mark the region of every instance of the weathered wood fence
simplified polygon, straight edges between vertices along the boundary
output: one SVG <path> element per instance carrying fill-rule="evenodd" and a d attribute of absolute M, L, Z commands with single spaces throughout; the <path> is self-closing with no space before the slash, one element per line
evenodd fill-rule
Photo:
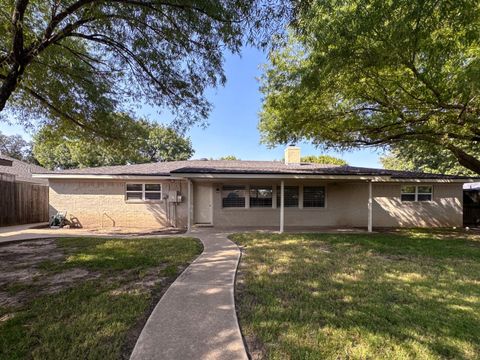
<path fill-rule="evenodd" d="M 46 222 L 49 220 L 48 204 L 48 186 L 23 182 L 13 181 L 6 181 L 0 180 L 0 227 L 5 226 L 25 224 L 29 223 Z"/>

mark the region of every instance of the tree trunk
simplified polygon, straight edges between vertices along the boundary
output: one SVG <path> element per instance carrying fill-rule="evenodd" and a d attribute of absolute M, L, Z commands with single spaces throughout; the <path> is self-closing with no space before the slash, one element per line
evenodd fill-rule
<path fill-rule="evenodd" d="M 459 148 L 453 145 L 449 144 L 448 143 L 447 147 L 454 155 L 462 166 L 480 175 L 480 160 L 466 153 L 466 152 Z"/>
<path fill-rule="evenodd" d="M 17 86 L 19 79 L 23 74 L 28 61 L 24 49 L 23 21 L 25 12 L 29 2 L 29 0 L 16 0 L 11 20 L 12 30 L 12 48 L 10 64 L 11 65 L 8 73 L 3 80 L 0 90 L 0 113 L 4 109 L 7 101 Z"/>
<path fill-rule="evenodd" d="M 21 65 L 16 64 L 12 66 L 10 71 L 6 77 L 3 81 L 0 90 L 0 113 L 4 109 L 7 101 L 13 92 L 16 88 L 20 77 L 23 73 L 25 69 L 25 67 Z"/>

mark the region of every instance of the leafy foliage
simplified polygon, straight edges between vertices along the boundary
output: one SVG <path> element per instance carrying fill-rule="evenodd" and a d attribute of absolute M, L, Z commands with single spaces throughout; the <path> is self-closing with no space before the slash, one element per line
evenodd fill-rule
<path fill-rule="evenodd" d="M 348 163 L 344 160 L 343 159 L 332 156 L 326 155 L 307 155 L 309 156 L 305 156 L 301 157 L 301 162 L 312 163 L 326 164 L 343 165 L 348 165 Z"/>
<path fill-rule="evenodd" d="M 116 114 L 118 130 L 125 134 L 123 141 L 115 141 L 107 140 L 101 137 L 85 137 L 62 128 L 44 127 L 35 135 L 34 140 L 33 152 L 35 157 L 41 165 L 49 169 L 59 168 L 64 169 L 82 167 L 117 165 L 163 161 L 185 160 L 191 157 L 194 152 L 190 139 L 183 137 L 173 129 L 143 120 L 137 121 L 124 114 Z"/>
<path fill-rule="evenodd" d="M 19 160 L 27 162 L 36 164 L 37 163 L 34 158 L 32 152 L 31 143 L 25 140 L 19 135 L 5 135 L 0 132 L 0 154 L 6 155 Z"/>
<path fill-rule="evenodd" d="M 0 112 L 4 118 L 7 113 L 16 115 L 17 120 L 27 125 L 40 122 L 58 125 L 68 123 L 71 128 L 79 127 L 87 131 L 114 137 L 116 133 L 115 125 L 110 122 L 108 115 L 114 112 L 123 112 L 134 104 L 142 102 L 169 109 L 176 115 L 176 125 L 189 125 L 206 119 L 211 106 L 204 95 L 205 89 L 223 84 L 225 79 L 222 67 L 224 51 L 238 52 L 244 42 L 263 44 L 273 30 L 292 14 L 294 6 L 290 4 L 271 6 L 262 1 L 238 0 L 179 1 L 81 0 L 46 1 L 42 0 L 4 0 L 0 14 Z"/>
<path fill-rule="evenodd" d="M 475 176 L 475 173 L 460 165 L 457 160 L 450 151 L 441 148 L 427 143 L 416 142 L 414 143 L 406 144 L 400 147 L 395 147 L 391 149 L 389 153 L 381 157 L 380 160 L 384 168 L 389 169 L 413 171 L 418 171 L 430 173 L 437 173 L 453 175 Z M 480 152 L 476 152 L 475 156 L 480 158 Z"/>
<path fill-rule="evenodd" d="M 237 160 L 241 160 L 234 155 L 228 155 L 226 156 L 220 157 L 219 160 L 232 160 L 230 161 Z"/>
<path fill-rule="evenodd" d="M 460 164 L 480 174 L 480 161 L 478 157 L 480 134 L 480 48 L 479 43 L 480 3 L 474 0 L 446 1 L 404 1 L 356 0 L 336 1 L 319 1 L 302 13 L 287 41 L 281 40 L 271 53 L 262 80 L 262 91 L 265 95 L 259 128 L 263 134 L 263 141 L 269 144 L 296 142 L 303 139 L 323 147 L 350 148 L 364 146 L 406 146 L 413 141 L 420 141 L 438 149 L 448 149 Z"/>

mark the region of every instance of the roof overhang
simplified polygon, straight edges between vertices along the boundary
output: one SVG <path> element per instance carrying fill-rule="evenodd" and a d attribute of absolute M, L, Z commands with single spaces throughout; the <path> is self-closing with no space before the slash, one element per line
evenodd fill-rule
<path fill-rule="evenodd" d="M 117 175 L 95 174 L 78 174 L 40 173 L 31 175 L 35 178 L 52 179 L 76 179 L 105 180 L 126 180 L 130 181 L 137 180 L 157 180 L 161 179 L 168 180 L 202 179 L 229 180 L 236 179 L 240 180 L 257 179 L 284 179 L 341 180 L 352 180 L 361 181 L 384 182 L 421 183 L 467 183 L 479 181 L 473 178 L 458 179 L 454 178 L 449 179 L 445 178 L 441 179 L 437 178 L 393 178 L 389 176 L 359 175 L 331 175 L 309 174 L 239 174 L 217 173 L 175 173 L 175 176 L 165 175 Z"/>
<path fill-rule="evenodd" d="M 167 180 L 182 180 L 185 178 L 179 177 L 173 177 L 169 175 L 115 175 L 93 174 L 58 174 L 47 173 L 43 174 L 32 174 L 32 177 L 36 178 L 53 179 L 86 179 L 99 180 L 103 179 L 108 180 L 159 180 L 159 178 Z"/>
<path fill-rule="evenodd" d="M 202 173 L 175 173 L 176 176 L 192 179 L 242 179 L 307 179 L 330 180 L 356 180 L 378 182 L 399 182 L 440 183 L 464 183 L 478 181 L 478 179 L 457 179 L 453 178 L 449 179 L 427 178 L 393 178 L 389 176 L 359 175 L 331 175 L 309 174 L 240 174 L 216 173 L 212 174 Z"/>

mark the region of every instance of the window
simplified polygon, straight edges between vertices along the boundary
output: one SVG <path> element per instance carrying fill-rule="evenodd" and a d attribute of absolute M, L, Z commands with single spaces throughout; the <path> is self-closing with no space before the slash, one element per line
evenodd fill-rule
<path fill-rule="evenodd" d="M 128 183 L 126 186 L 126 201 L 159 201 L 162 199 L 161 190 L 161 184 L 147 183 L 148 184 L 140 183 Z"/>
<path fill-rule="evenodd" d="M 245 186 L 231 185 L 224 185 L 222 188 L 222 206 L 225 208 L 245 208 Z"/>
<path fill-rule="evenodd" d="M 272 186 L 250 186 L 250 207 L 272 207 L 273 190 Z"/>
<path fill-rule="evenodd" d="M 298 207 L 299 203 L 299 187 L 297 186 L 285 186 L 284 189 L 284 207 Z M 280 196 L 281 188 L 280 186 L 277 186 L 277 208 L 280 208 L 281 202 Z"/>
<path fill-rule="evenodd" d="M 303 208 L 314 208 L 325 207 L 325 186 L 304 186 L 303 191 Z"/>
<path fill-rule="evenodd" d="M 432 201 L 432 195 L 433 191 L 432 186 L 428 185 L 417 186 L 411 185 L 405 185 L 407 186 L 402 186 L 401 191 L 401 200 L 406 202 L 411 201 Z"/>

